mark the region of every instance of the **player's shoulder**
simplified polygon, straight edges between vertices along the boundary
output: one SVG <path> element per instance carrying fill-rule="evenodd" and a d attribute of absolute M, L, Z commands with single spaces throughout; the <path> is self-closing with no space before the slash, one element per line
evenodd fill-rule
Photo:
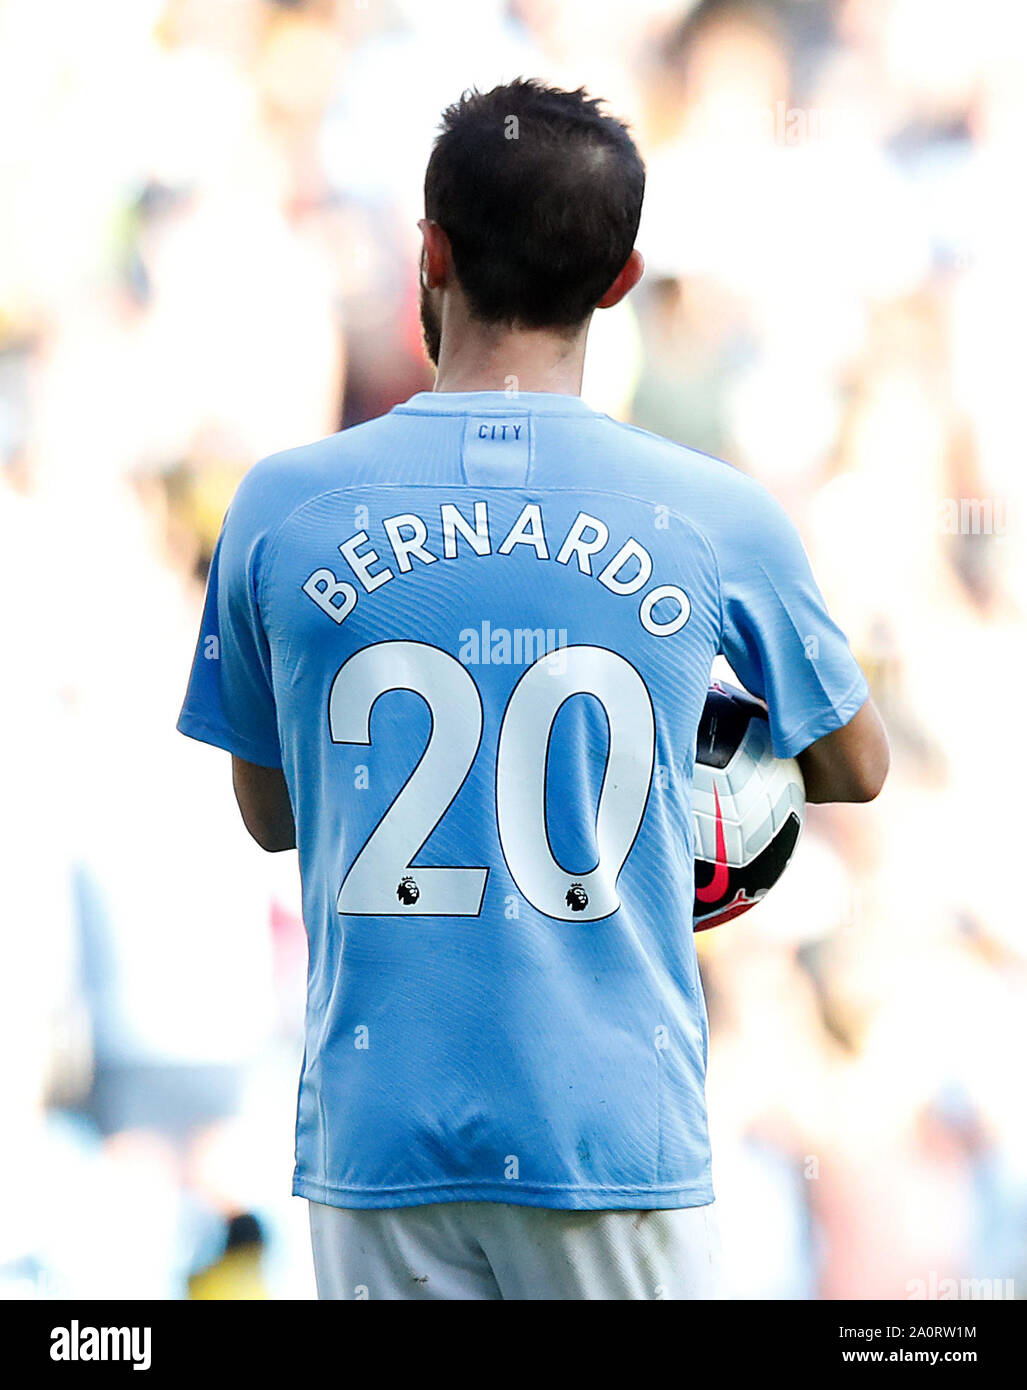
<path fill-rule="evenodd" d="M 340 472 L 340 464 L 354 464 L 374 449 L 380 435 L 388 429 L 391 416 L 387 414 L 349 427 L 311 442 L 298 445 L 267 455 L 251 467 L 244 480 L 250 488 L 287 490 L 299 486 L 317 486 L 327 478 L 345 480 L 344 471 Z"/>
<path fill-rule="evenodd" d="M 327 492 L 347 485 L 367 459 L 379 457 L 375 444 L 389 417 L 383 416 L 347 428 L 327 436 L 266 455 L 250 467 L 239 483 L 231 509 L 238 526 L 273 531 L 298 508 Z"/>
<path fill-rule="evenodd" d="M 618 432 L 615 439 L 629 443 L 629 459 L 624 477 L 626 489 L 679 515 L 700 535 L 713 552 L 722 578 L 749 569 L 754 560 L 773 567 L 794 563 L 803 547 L 798 532 L 780 502 L 763 483 L 729 462 L 632 425 L 611 421 Z"/>
<path fill-rule="evenodd" d="M 666 471 L 677 477 L 698 477 L 715 486 L 731 488 L 736 478 L 747 477 L 738 468 L 721 458 L 708 454 L 637 425 L 604 416 L 600 417 L 617 432 L 622 446 L 626 446 L 634 456 L 644 460 L 653 470 Z"/>
<path fill-rule="evenodd" d="M 667 494 L 679 499 L 686 512 L 694 514 L 694 520 L 730 518 L 739 525 L 749 518 L 761 518 L 769 511 L 780 511 L 780 506 L 766 486 L 734 464 L 638 426 L 604 416 L 630 454 L 635 465 L 652 486 L 662 487 Z"/>

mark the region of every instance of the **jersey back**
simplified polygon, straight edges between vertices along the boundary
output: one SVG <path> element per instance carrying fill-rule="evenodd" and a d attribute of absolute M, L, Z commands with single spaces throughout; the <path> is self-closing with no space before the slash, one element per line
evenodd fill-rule
<path fill-rule="evenodd" d="M 770 602 L 756 581 L 746 595 L 747 529 L 731 517 L 768 499 L 733 469 L 597 415 L 575 396 L 419 395 L 381 419 L 263 463 L 248 476 L 231 508 L 214 561 L 200 646 L 180 727 L 256 763 L 283 767 L 294 808 L 310 954 L 306 1046 L 299 1100 L 295 1192 L 346 1207 L 480 1199 L 579 1208 L 699 1205 L 712 1200 L 704 1095 L 708 1029 L 692 933 L 693 841 L 690 790 L 696 735 L 715 654 L 726 651 L 754 692 L 774 701 L 795 650 L 797 616 L 829 647 L 830 680 L 806 691 L 807 719 L 794 733 L 771 712 L 777 750 L 862 704 L 859 672 L 809 579 L 788 596 L 782 562 Z M 217 636 L 216 660 L 200 655 L 209 635 Z M 790 598 L 789 623 L 780 626 L 781 591 Z"/>

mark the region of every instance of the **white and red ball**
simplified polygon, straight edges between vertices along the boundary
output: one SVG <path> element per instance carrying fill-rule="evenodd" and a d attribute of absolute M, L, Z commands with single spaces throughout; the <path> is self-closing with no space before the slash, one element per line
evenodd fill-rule
<path fill-rule="evenodd" d="M 756 905 L 779 879 L 794 851 L 805 817 L 804 781 L 796 760 L 774 757 L 765 706 L 745 692 L 720 680 L 711 685 L 698 731 L 693 786 L 693 811 L 695 831 L 695 878 L 694 929 L 698 931 L 719 925 Z"/>

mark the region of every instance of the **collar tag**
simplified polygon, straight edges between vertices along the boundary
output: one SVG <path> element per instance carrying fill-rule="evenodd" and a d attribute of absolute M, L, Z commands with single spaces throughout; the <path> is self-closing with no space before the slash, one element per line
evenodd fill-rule
<path fill-rule="evenodd" d="M 476 485 L 518 486 L 527 482 L 531 459 L 534 421 L 528 414 L 507 417 L 495 416 L 468 416 L 465 422 L 462 450 L 462 463 L 465 482 Z"/>

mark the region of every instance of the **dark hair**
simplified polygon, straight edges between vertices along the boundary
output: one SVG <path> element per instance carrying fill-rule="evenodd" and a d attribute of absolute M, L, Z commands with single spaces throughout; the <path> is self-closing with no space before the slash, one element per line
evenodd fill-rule
<path fill-rule="evenodd" d="M 470 91 L 446 110 L 425 174 L 425 214 L 449 235 L 456 272 L 474 315 L 485 322 L 516 323 L 533 328 L 580 326 L 609 288 L 631 254 L 639 224 L 646 170 L 625 124 L 602 112 L 600 100 L 587 97 L 584 87 L 570 93 L 524 78 L 486 92 Z"/>

